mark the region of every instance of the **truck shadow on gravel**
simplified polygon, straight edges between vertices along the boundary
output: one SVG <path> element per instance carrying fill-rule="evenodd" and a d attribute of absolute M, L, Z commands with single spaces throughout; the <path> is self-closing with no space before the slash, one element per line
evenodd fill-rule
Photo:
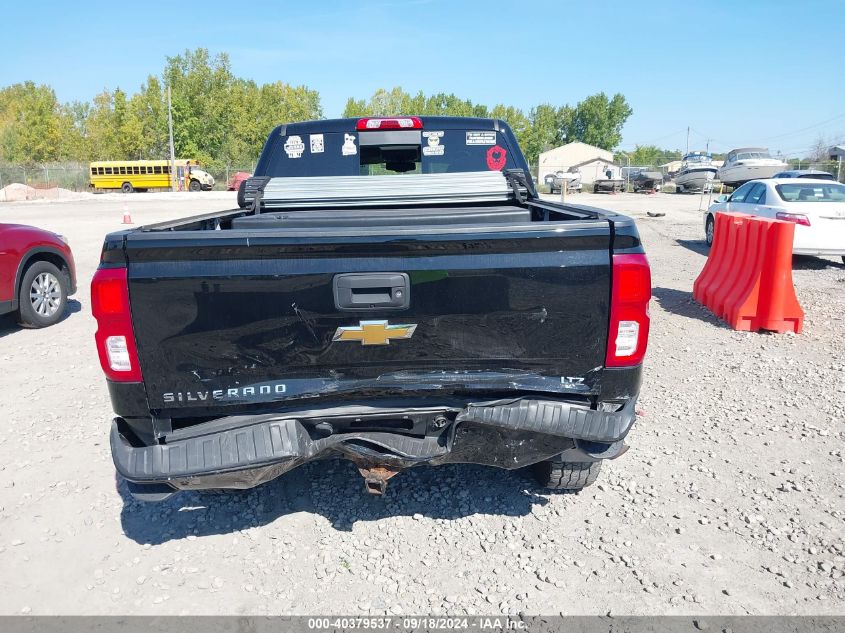
<path fill-rule="evenodd" d="M 8 314 L 0 316 L 0 338 L 20 331 L 26 329 L 18 325 L 15 314 Z M 81 305 L 76 299 L 68 299 L 66 306 L 65 312 L 62 317 L 53 327 L 66 320 L 72 315 L 81 311 Z"/>
<path fill-rule="evenodd" d="M 279 528 L 284 530 L 298 512 L 323 516 L 336 531 L 350 532 L 358 522 L 369 523 L 392 517 L 427 518 L 450 520 L 473 515 L 527 516 L 549 502 L 548 495 L 557 493 L 538 487 L 528 471 L 509 471 L 474 465 L 449 465 L 408 469 L 391 479 L 385 495 L 381 497 L 365 493 L 362 478 L 352 464 L 342 459 L 307 464 L 252 490 L 216 493 L 208 492 L 182 492 L 157 505 L 134 501 L 123 482 L 117 486 L 124 503 L 120 523 L 126 536 L 138 543 L 156 545 L 193 536 L 198 537 L 232 533 L 250 528 L 266 526 L 280 520 Z"/>
<path fill-rule="evenodd" d="M 714 316 L 710 311 L 696 302 L 694 300 L 691 292 L 661 287 L 654 287 L 652 290 L 652 295 L 662 309 L 668 312 L 689 318 L 693 318 L 707 323 L 716 327 L 727 329 L 727 325 Z"/>
<path fill-rule="evenodd" d="M 701 255 L 708 256 L 710 249 L 705 240 L 676 239 L 675 242 L 680 246 Z"/>

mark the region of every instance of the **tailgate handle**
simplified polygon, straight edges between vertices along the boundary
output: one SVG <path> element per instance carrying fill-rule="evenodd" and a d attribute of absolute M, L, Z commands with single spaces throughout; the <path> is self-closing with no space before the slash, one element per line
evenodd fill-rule
<path fill-rule="evenodd" d="M 407 273 L 347 273 L 334 276 L 333 284 L 335 307 L 340 310 L 348 311 L 381 309 L 394 310 L 406 309 L 409 305 L 409 279 Z"/>

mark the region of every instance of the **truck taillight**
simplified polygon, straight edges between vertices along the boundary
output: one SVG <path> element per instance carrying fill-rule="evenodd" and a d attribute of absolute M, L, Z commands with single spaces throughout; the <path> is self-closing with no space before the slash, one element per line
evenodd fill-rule
<path fill-rule="evenodd" d="M 142 378 L 131 320 L 128 287 L 127 268 L 106 268 L 97 270 L 92 280 L 91 289 L 92 312 L 98 323 L 98 327 L 95 337 L 98 353 L 103 371 L 110 380 L 121 382 L 140 382 Z"/>
<path fill-rule="evenodd" d="M 422 129 L 423 127 L 420 117 L 385 117 L 373 118 L 371 117 L 359 119 L 356 126 L 358 131 L 378 130 L 415 129 Z"/>
<path fill-rule="evenodd" d="M 651 296 L 651 279 L 648 261 L 644 254 L 613 254 L 610 322 L 606 360 L 606 367 L 618 367 L 633 366 L 641 363 L 646 352 L 650 320 L 648 307 Z"/>

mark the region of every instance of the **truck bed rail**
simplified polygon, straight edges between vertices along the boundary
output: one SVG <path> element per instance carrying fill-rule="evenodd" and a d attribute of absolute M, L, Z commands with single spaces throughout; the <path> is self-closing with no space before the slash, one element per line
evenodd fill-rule
<path fill-rule="evenodd" d="M 252 178 L 247 181 L 245 187 L 245 198 L 248 203 L 253 201 L 259 188 L 263 185 L 262 208 L 275 209 L 332 206 L 356 207 L 392 204 L 452 204 L 474 202 L 506 202 L 515 198 L 514 189 L 503 173 L 496 171 L 486 172 L 466 172 L 435 174 L 416 174 L 375 176 Z M 526 191 L 522 186 L 520 193 L 525 195 Z"/>

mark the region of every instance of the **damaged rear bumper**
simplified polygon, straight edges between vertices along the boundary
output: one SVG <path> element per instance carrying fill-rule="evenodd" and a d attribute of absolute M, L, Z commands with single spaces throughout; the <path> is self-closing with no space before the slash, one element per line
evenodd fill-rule
<path fill-rule="evenodd" d="M 618 411 L 597 411 L 580 404 L 551 400 L 522 398 L 469 404 L 459 408 L 449 406 L 403 407 L 346 406 L 320 410 L 223 418 L 175 431 L 164 439 L 164 443 L 142 446 L 121 417 L 114 420 L 110 439 L 113 458 L 118 473 L 129 482 L 133 494 L 149 491 L 152 499 L 165 498 L 178 489 L 251 488 L 309 461 L 338 456 L 352 460 L 366 477 L 371 471 L 386 480 L 391 473 L 420 464 L 475 463 L 510 469 L 521 468 L 562 453 L 567 461 L 590 461 L 615 457 L 625 451 L 623 441 L 635 420 L 635 399 L 631 399 Z"/>

